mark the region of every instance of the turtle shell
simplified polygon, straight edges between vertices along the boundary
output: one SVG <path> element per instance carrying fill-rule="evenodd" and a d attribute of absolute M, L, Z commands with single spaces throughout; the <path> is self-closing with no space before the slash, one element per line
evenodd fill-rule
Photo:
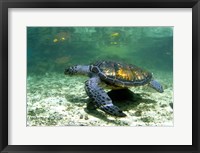
<path fill-rule="evenodd" d="M 152 78 L 152 74 L 149 72 L 143 69 L 131 64 L 127 64 L 119 62 L 109 61 L 100 61 L 102 62 L 98 62 L 91 66 L 91 71 L 94 73 L 98 74 L 99 77 L 105 82 L 110 85 L 114 85 L 122 87 L 139 86 L 144 85 L 150 82 Z"/>

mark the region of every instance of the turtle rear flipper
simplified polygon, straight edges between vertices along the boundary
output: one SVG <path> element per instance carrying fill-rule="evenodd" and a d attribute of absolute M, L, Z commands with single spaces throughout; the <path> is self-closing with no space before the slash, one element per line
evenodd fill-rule
<path fill-rule="evenodd" d="M 91 78 L 85 82 L 85 89 L 87 94 L 93 101 L 94 105 L 98 108 L 111 115 L 119 117 L 124 117 L 126 116 L 118 107 L 113 105 L 112 101 L 105 91 L 97 84 L 101 82 L 100 81 L 99 77 L 96 76 Z"/>
<path fill-rule="evenodd" d="M 165 92 L 164 91 L 163 88 L 161 84 L 155 80 L 151 80 L 149 83 L 150 88 L 151 87 L 157 91 L 161 93 Z"/>

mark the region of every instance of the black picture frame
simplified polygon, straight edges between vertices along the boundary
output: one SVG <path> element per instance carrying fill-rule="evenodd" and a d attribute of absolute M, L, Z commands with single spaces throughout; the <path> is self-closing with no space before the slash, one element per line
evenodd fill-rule
<path fill-rule="evenodd" d="M 200 32 L 200 4 L 199 0 L 94 0 L 96 1 L 90 0 L 0 0 L 0 67 L 1 74 L 0 77 L 0 151 L 3 153 L 18 153 L 25 152 L 29 153 L 38 152 L 71 152 L 75 153 L 77 152 L 81 153 L 92 152 L 114 152 L 118 153 L 125 152 L 171 152 L 169 153 L 178 152 L 188 152 L 195 153 L 200 152 L 200 107 L 199 102 L 200 94 L 198 94 L 199 90 L 199 74 L 200 62 L 197 60 L 200 59 L 200 36 L 199 38 Z M 102 145 L 92 145 L 94 146 L 86 145 L 73 146 L 69 145 L 65 146 L 59 145 L 47 145 L 49 146 L 41 145 L 8 145 L 8 89 L 9 91 L 8 84 L 8 8 L 192 8 L 192 145 L 139 145 L 141 146 L 133 145 L 125 145 L 121 146 L 109 145 L 106 146 Z"/>

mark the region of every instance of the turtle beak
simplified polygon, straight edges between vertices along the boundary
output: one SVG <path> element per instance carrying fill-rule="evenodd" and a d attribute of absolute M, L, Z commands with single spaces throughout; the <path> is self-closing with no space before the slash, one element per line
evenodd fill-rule
<path fill-rule="evenodd" d="M 67 68 L 66 68 L 64 72 L 65 75 L 72 75 L 73 73 L 73 68 L 71 67 Z"/>

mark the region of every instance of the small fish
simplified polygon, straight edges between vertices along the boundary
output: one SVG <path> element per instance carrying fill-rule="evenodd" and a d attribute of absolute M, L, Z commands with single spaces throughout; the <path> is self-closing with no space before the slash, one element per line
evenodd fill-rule
<path fill-rule="evenodd" d="M 70 41 L 71 39 L 71 33 L 69 32 L 60 32 L 56 34 L 53 40 L 54 44 L 55 43 L 66 41 Z"/>
<path fill-rule="evenodd" d="M 112 33 L 110 36 L 113 37 L 119 37 L 121 35 L 117 32 Z"/>
<path fill-rule="evenodd" d="M 58 39 L 55 38 L 53 41 L 54 43 L 58 42 Z"/>
<path fill-rule="evenodd" d="M 111 42 L 112 45 L 117 45 L 119 43 L 117 42 Z"/>
<path fill-rule="evenodd" d="M 65 37 L 63 37 L 60 39 L 64 41 L 65 39 Z"/>

